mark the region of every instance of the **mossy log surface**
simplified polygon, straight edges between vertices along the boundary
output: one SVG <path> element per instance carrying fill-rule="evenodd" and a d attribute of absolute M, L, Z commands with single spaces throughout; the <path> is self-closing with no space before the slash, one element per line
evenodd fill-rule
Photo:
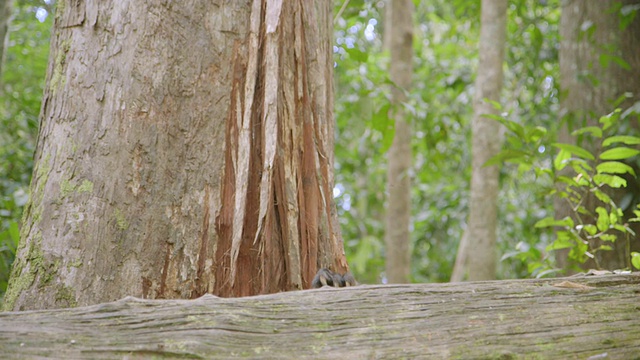
<path fill-rule="evenodd" d="M 0 356 L 4 358 L 85 358 L 89 359 L 140 358 L 274 358 L 353 359 L 478 358 L 515 359 L 519 358 L 560 359 L 640 359 L 640 274 L 589 276 L 540 280 L 522 280 L 437 284 L 359 286 L 339 289 L 327 288 L 241 298 L 220 298 L 210 295 L 194 300 L 145 300 L 128 297 L 119 301 L 78 308 L 0 313 Z"/>

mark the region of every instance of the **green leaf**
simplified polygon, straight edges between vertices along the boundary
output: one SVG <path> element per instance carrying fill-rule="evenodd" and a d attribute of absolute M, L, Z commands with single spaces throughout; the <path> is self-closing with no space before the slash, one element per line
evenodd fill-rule
<path fill-rule="evenodd" d="M 373 114 L 372 119 L 372 128 L 382 133 L 388 130 L 389 124 L 392 120 L 389 116 L 390 103 L 387 103 L 380 108 L 377 112 Z"/>
<path fill-rule="evenodd" d="M 614 136 L 604 139 L 603 144 L 605 147 L 610 145 L 613 143 L 621 142 L 627 145 L 635 145 L 640 144 L 640 137 L 630 136 Z"/>
<path fill-rule="evenodd" d="M 593 192 L 596 197 L 601 201 L 607 204 L 610 204 L 612 200 L 611 199 L 607 194 L 602 191 L 598 189 L 595 189 Z"/>
<path fill-rule="evenodd" d="M 567 164 L 567 159 L 568 161 L 571 157 L 571 153 L 567 151 L 563 150 L 560 150 L 560 151 L 554 160 L 554 168 L 558 170 L 562 170 Z"/>
<path fill-rule="evenodd" d="M 591 224 L 587 224 L 583 226 L 583 230 L 592 236 L 596 234 L 597 232 L 597 228 L 595 225 Z"/>
<path fill-rule="evenodd" d="M 622 224 L 615 224 L 614 223 L 613 228 L 623 233 L 628 233 L 634 235 L 635 235 L 634 233 L 629 227 Z"/>
<path fill-rule="evenodd" d="M 529 130 L 526 135 L 526 140 L 529 142 L 535 142 L 542 138 L 547 133 L 547 129 L 543 127 L 539 126 L 530 129 Z"/>
<path fill-rule="evenodd" d="M 571 186 L 579 186 L 578 184 L 573 178 L 565 176 L 558 176 L 557 178 L 557 182 L 560 182 L 565 183 Z"/>
<path fill-rule="evenodd" d="M 619 221 L 619 219 L 622 215 L 622 213 L 617 211 L 620 210 L 621 209 L 615 209 L 616 211 L 611 211 L 609 214 L 609 220 L 611 225 L 617 224 Z"/>
<path fill-rule="evenodd" d="M 640 253 L 636 252 L 632 252 L 631 255 L 631 262 L 634 267 L 639 270 L 640 270 Z"/>
<path fill-rule="evenodd" d="M 482 100 L 492 105 L 494 109 L 498 110 L 498 111 L 502 110 L 502 106 L 499 102 L 492 100 L 488 98 L 485 98 Z"/>
<path fill-rule="evenodd" d="M 598 185 L 602 185 L 605 184 L 613 188 L 619 188 L 627 186 L 627 181 L 624 179 L 616 175 L 602 174 L 598 174 L 593 177 L 594 182 Z"/>
<path fill-rule="evenodd" d="M 558 250 L 568 248 L 573 248 L 575 243 L 574 239 L 574 235 L 567 231 L 563 230 L 557 232 L 557 239 L 550 244 L 546 247 L 546 251 Z"/>
<path fill-rule="evenodd" d="M 367 62 L 369 54 L 370 53 L 366 52 L 360 50 L 356 48 L 352 48 L 350 49 L 346 49 L 346 51 L 352 59 L 358 62 Z"/>
<path fill-rule="evenodd" d="M 604 125 L 603 126 L 603 130 L 607 130 L 609 127 L 613 126 L 614 123 L 616 123 L 620 116 L 621 111 L 620 109 L 616 109 L 611 113 L 600 117 L 599 122 Z"/>
<path fill-rule="evenodd" d="M 381 147 L 381 152 L 386 153 L 392 144 L 395 134 L 395 122 L 389 115 L 391 105 L 387 103 L 380 108 L 372 117 L 372 125 L 374 129 L 378 131 L 382 134 Z"/>
<path fill-rule="evenodd" d="M 598 174 L 603 173 L 621 174 L 630 173 L 635 177 L 636 175 L 634 169 L 630 166 L 624 163 L 616 161 L 610 161 L 606 162 L 602 162 L 596 166 L 597 172 Z"/>
<path fill-rule="evenodd" d="M 597 206 L 596 211 L 598 214 L 598 218 L 596 224 L 598 230 L 602 232 L 608 229 L 610 224 L 609 219 L 609 215 L 607 211 L 602 207 L 598 207 Z"/>
<path fill-rule="evenodd" d="M 563 143 L 555 143 L 551 146 L 567 151 L 576 156 L 582 158 L 591 160 L 595 160 L 595 157 L 587 150 L 583 148 L 576 145 Z"/>
<path fill-rule="evenodd" d="M 612 234 L 602 234 L 599 238 L 604 241 L 615 242 L 617 238 L 617 236 Z"/>
<path fill-rule="evenodd" d="M 640 150 L 623 147 L 619 147 L 617 148 L 609 149 L 600 154 L 600 159 L 605 160 L 621 160 L 625 159 L 630 158 L 640 153 Z"/>
<path fill-rule="evenodd" d="M 604 69 L 609 67 L 611 62 L 615 63 L 622 68 L 628 71 L 631 70 L 631 66 L 625 61 L 620 57 L 609 54 L 601 54 L 599 57 L 599 61 L 601 65 Z"/>
<path fill-rule="evenodd" d="M 9 225 L 9 229 L 8 229 L 10 237 L 13 242 L 12 251 L 16 251 L 15 250 L 19 242 L 20 237 L 20 233 L 19 226 L 17 221 L 11 221 Z"/>
<path fill-rule="evenodd" d="M 572 227 L 574 226 L 574 222 L 570 217 L 566 217 L 562 219 L 558 220 L 557 220 L 552 217 L 545 217 L 547 218 L 542 219 L 535 224 L 534 227 L 538 228 L 556 226 Z"/>
<path fill-rule="evenodd" d="M 506 161 L 517 163 L 524 163 L 528 154 L 525 151 L 507 149 L 500 152 L 488 160 L 483 166 L 484 167 L 501 164 Z"/>
<path fill-rule="evenodd" d="M 593 172 L 593 168 L 586 160 L 580 159 L 571 159 L 570 163 L 575 172 L 582 175 L 582 176 L 586 178 L 590 178 L 590 174 Z"/>
<path fill-rule="evenodd" d="M 525 131 L 524 127 L 520 124 L 511 120 L 506 119 L 502 116 L 488 113 L 486 114 L 482 114 L 482 117 L 490 119 L 497 121 L 502 124 L 510 131 L 515 134 L 519 138 L 525 140 Z"/>
<path fill-rule="evenodd" d="M 395 136 L 395 126 L 392 127 L 392 128 L 383 133 L 383 135 L 381 143 L 381 150 L 379 150 L 383 153 L 385 153 L 388 151 L 392 144 Z"/>
<path fill-rule="evenodd" d="M 602 137 L 602 130 L 600 127 L 594 126 L 591 126 L 579 129 L 578 129 L 572 132 L 571 135 L 574 136 L 582 135 L 583 134 L 588 133 L 595 137 L 600 138 Z"/>

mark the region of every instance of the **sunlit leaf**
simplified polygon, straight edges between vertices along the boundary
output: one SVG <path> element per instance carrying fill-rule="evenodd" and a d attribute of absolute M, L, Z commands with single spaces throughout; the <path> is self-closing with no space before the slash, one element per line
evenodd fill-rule
<path fill-rule="evenodd" d="M 555 241 L 554 241 L 546 247 L 546 251 L 550 251 L 568 248 L 573 248 L 575 245 L 574 236 L 570 232 L 562 230 L 557 232 L 557 237 Z"/>
<path fill-rule="evenodd" d="M 366 62 L 368 59 L 368 53 L 361 50 L 357 48 L 350 48 L 352 49 L 347 49 L 346 51 L 352 59 L 358 62 Z"/>
<path fill-rule="evenodd" d="M 576 130 L 571 133 L 572 136 L 576 136 L 581 135 L 587 133 L 595 137 L 600 138 L 602 137 L 602 130 L 600 127 L 594 126 L 588 126 L 590 127 L 586 127 L 579 129 Z"/>
<path fill-rule="evenodd" d="M 543 219 L 538 221 L 534 226 L 537 228 L 556 226 L 561 226 L 572 227 L 574 226 L 574 222 L 570 217 L 566 217 L 562 219 L 558 220 L 557 220 L 552 217 L 547 217 Z"/>
<path fill-rule="evenodd" d="M 596 169 L 598 173 L 604 173 L 621 174 L 630 173 L 635 177 L 636 175 L 634 169 L 630 166 L 624 163 L 615 161 L 609 161 L 607 162 L 603 162 L 597 165 Z"/>
<path fill-rule="evenodd" d="M 597 228 L 595 225 L 589 224 L 587 224 L 583 226 L 583 230 L 589 234 L 590 235 L 595 235 L 597 232 Z"/>
<path fill-rule="evenodd" d="M 605 160 L 621 160 L 625 159 L 630 158 L 640 153 L 640 150 L 630 148 L 622 147 L 617 148 L 609 149 L 600 154 L 600 159 Z"/>
<path fill-rule="evenodd" d="M 640 253 L 638 252 L 632 252 L 631 255 L 631 262 L 634 267 L 639 270 L 640 270 Z"/>
<path fill-rule="evenodd" d="M 504 125 L 507 129 L 513 133 L 521 139 L 525 140 L 525 131 L 524 127 L 520 124 L 514 121 L 506 119 L 500 115 L 490 114 L 483 114 L 482 117 L 494 120 L 499 122 Z"/>
<path fill-rule="evenodd" d="M 596 210 L 598 217 L 596 224 L 597 227 L 600 232 L 604 231 L 608 229 L 610 224 L 609 219 L 609 215 L 607 211 L 602 207 L 597 207 Z"/>
<path fill-rule="evenodd" d="M 568 151 L 562 150 L 561 149 L 556 157 L 555 156 L 554 163 L 554 168 L 558 170 L 562 170 L 567 164 L 567 159 L 568 161 L 571 157 L 571 153 Z"/>
<path fill-rule="evenodd" d="M 619 136 L 614 136 L 604 139 L 603 144 L 605 147 L 617 142 L 623 143 L 627 145 L 635 145 L 640 144 L 640 137 L 623 135 Z"/>
<path fill-rule="evenodd" d="M 604 241 L 614 242 L 617 240 L 617 236 L 612 234 L 602 234 L 599 238 Z"/>
<path fill-rule="evenodd" d="M 595 160 L 595 157 L 587 150 L 583 148 L 576 145 L 563 143 L 553 143 L 552 146 L 568 152 L 578 157 L 591 160 Z"/>
<path fill-rule="evenodd" d="M 527 153 L 523 151 L 515 150 L 511 150 L 507 149 L 509 150 L 504 150 L 494 156 L 487 161 L 483 166 L 484 167 L 501 164 L 506 161 L 518 163 L 524 163 L 524 160 L 526 160 Z"/>
<path fill-rule="evenodd" d="M 547 133 L 547 129 L 543 127 L 537 126 L 535 127 L 530 129 L 526 134 L 526 140 L 530 142 L 535 142 L 542 138 Z"/>
<path fill-rule="evenodd" d="M 613 188 L 627 187 L 627 181 L 621 177 L 616 175 L 602 174 L 598 174 L 594 175 L 593 179 L 596 184 L 601 185 L 605 184 Z"/>
<path fill-rule="evenodd" d="M 619 118 L 621 113 L 621 109 L 617 109 L 612 112 L 599 118 L 599 123 L 603 124 L 603 130 L 606 130 L 615 124 Z"/>
<path fill-rule="evenodd" d="M 607 194 L 602 191 L 598 189 L 595 189 L 593 192 L 596 197 L 601 201 L 607 204 L 610 204 L 612 200 L 611 199 Z"/>

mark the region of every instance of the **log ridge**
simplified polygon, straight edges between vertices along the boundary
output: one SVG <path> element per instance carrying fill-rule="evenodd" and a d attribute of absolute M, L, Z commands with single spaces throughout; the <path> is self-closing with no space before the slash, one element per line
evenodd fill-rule
<path fill-rule="evenodd" d="M 193 300 L 147 300 L 128 297 L 115 302 L 76 308 L 0 313 L 0 352 L 8 358 L 73 358 L 102 359 L 125 358 L 174 358 L 221 359 L 236 358 L 391 359 L 448 358 L 461 359 L 484 358 L 509 359 L 530 358 L 555 359 L 640 359 L 640 274 L 588 276 L 556 279 L 492 281 L 442 284 L 367 285 L 345 288 L 325 288 L 239 298 L 220 298 L 209 295 Z"/>

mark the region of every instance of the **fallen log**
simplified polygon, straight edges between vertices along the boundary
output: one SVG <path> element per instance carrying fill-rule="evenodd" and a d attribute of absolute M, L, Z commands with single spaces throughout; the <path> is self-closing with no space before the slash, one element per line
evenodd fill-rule
<path fill-rule="evenodd" d="M 146 300 L 129 297 L 115 302 L 77 308 L 0 313 L 0 358 L 73 358 L 102 359 L 125 358 L 198 358 L 206 359 L 253 358 L 375 359 L 457 358 L 624 359 L 640 359 L 640 273 L 623 275 L 590 276 L 537 280 L 520 280 L 435 284 L 357 286 L 349 288 L 326 288 L 241 298 L 220 298 L 208 295 L 195 300 Z"/>

